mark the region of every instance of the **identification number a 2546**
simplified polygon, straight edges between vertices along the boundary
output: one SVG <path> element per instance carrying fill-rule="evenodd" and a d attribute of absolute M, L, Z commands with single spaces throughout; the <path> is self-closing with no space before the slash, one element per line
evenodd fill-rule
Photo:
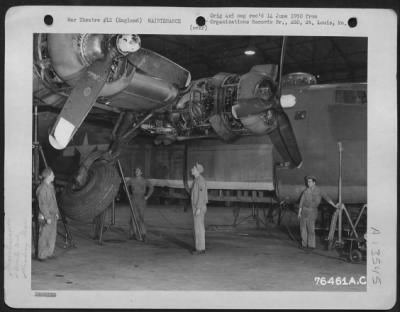
<path fill-rule="evenodd" d="M 329 285 L 340 286 L 349 286 L 366 285 L 367 280 L 365 276 L 361 276 L 357 278 L 353 277 L 321 277 L 317 276 L 315 277 L 314 278 L 314 283 L 318 286 L 325 286 Z"/>

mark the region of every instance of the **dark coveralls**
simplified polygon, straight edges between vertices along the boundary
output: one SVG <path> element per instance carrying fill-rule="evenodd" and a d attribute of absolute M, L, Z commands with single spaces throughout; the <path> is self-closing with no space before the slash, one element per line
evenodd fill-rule
<path fill-rule="evenodd" d="M 191 191 L 191 200 L 193 212 L 194 222 L 194 227 L 195 249 L 198 251 L 205 251 L 205 230 L 204 219 L 207 209 L 208 198 L 208 194 L 205 179 L 200 175 L 196 177 L 193 183 Z M 196 210 L 199 209 L 200 213 L 196 216 Z"/>
<path fill-rule="evenodd" d="M 315 224 L 318 214 L 318 207 L 321 203 L 321 199 L 324 198 L 328 202 L 332 200 L 317 186 L 312 187 L 314 188 L 310 188 L 305 189 L 301 197 L 299 207 L 302 208 L 300 220 L 300 227 L 302 242 L 302 247 L 316 248 L 315 231 Z"/>
<path fill-rule="evenodd" d="M 43 260 L 52 255 L 54 251 L 57 233 L 57 216 L 59 213 L 54 186 L 43 181 L 38 187 L 36 191 L 40 212 L 46 220 L 50 220 L 51 224 L 45 223 L 41 224 L 39 232 L 38 253 L 38 258 Z"/>
<path fill-rule="evenodd" d="M 146 229 L 144 221 L 144 211 L 146 207 L 146 202 L 145 197 L 149 198 L 152 194 L 154 190 L 153 185 L 149 181 L 144 178 L 133 178 L 128 181 L 128 185 L 130 185 L 132 193 L 132 197 L 131 197 L 133 205 L 136 209 L 139 215 L 139 219 L 138 222 L 141 229 L 142 234 L 146 236 Z M 131 225 L 132 227 L 132 220 Z M 146 193 L 147 190 L 147 195 Z"/>

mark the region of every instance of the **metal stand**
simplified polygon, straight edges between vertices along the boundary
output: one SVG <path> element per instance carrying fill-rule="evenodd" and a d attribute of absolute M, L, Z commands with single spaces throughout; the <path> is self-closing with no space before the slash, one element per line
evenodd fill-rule
<path fill-rule="evenodd" d="M 141 229 L 137 212 L 136 212 L 132 202 L 130 196 L 127 184 L 126 183 L 124 174 L 119 160 L 117 160 L 116 163 L 117 168 L 119 171 L 127 197 L 127 198 L 129 202 L 131 213 L 131 217 L 132 225 L 134 229 L 136 239 L 142 241 L 144 240 L 143 237 L 142 229 Z"/>
<path fill-rule="evenodd" d="M 35 190 L 36 190 L 40 183 L 39 174 L 40 160 L 41 158 L 45 168 L 49 168 L 41 145 L 38 140 L 38 109 L 35 104 L 33 113 L 34 121 L 33 119 L 34 127 L 34 136 L 32 145 L 33 155 L 33 161 L 32 165 L 33 175 L 33 184 L 32 194 L 35 194 Z M 33 240 L 35 252 L 34 256 L 37 260 L 38 256 L 38 247 L 39 235 L 40 227 L 38 218 L 39 214 L 39 206 L 37 200 L 35 196 L 32 197 L 33 211 L 32 210 L 33 216 L 32 222 L 33 224 Z M 75 247 L 66 219 L 61 209 L 59 209 L 60 216 L 65 230 L 65 234 L 64 249 L 69 245 Z"/>
<path fill-rule="evenodd" d="M 344 243 L 342 236 L 342 230 L 343 220 L 342 216 L 344 212 L 352 229 L 352 232 L 356 238 L 358 238 L 358 234 L 355 226 L 352 221 L 349 213 L 346 207 L 342 202 L 342 157 L 343 147 L 341 142 L 338 142 L 339 156 L 339 183 L 338 187 L 339 189 L 338 193 L 339 199 L 338 201 L 339 207 L 335 212 L 332 217 L 329 234 L 328 235 L 328 250 L 332 250 L 334 243 L 334 237 L 337 226 L 338 230 L 338 238 L 336 242 L 336 247 L 343 247 Z M 364 210 L 364 206 L 363 209 L 360 213 L 359 217 L 357 219 L 356 223 L 357 225 Z"/>
<path fill-rule="evenodd" d="M 98 245 L 103 245 L 104 240 L 103 239 L 103 233 L 107 231 L 125 233 L 125 231 L 121 228 L 115 227 L 115 199 L 114 199 L 109 207 L 105 210 L 99 215 L 95 217 L 95 226 L 93 239 L 98 240 Z M 105 225 L 105 221 L 107 212 L 107 209 L 111 209 L 111 221 L 108 227 Z"/>
<path fill-rule="evenodd" d="M 360 211 L 354 224 L 354 226 L 356 229 L 360 221 L 363 214 L 366 213 L 367 205 L 368 204 L 365 204 Z M 356 232 L 352 231 L 350 234 L 350 237 L 352 234 L 356 235 Z"/>
<path fill-rule="evenodd" d="M 98 244 L 103 245 L 103 233 L 105 230 L 105 218 L 107 209 L 106 209 L 99 215 L 95 217 L 95 231 L 93 239 L 97 239 L 98 240 Z"/>
<path fill-rule="evenodd" d="M 132 226 L 134 230 L 136 239 L 142 241 L 143 241 L 143 236 L 140 222 L 139 221 L 138 214 L 133 206 L 122 168 L 120 162 L 117 158 L 121 151 L 122 146 L 134 136 L 138 128 L 147 120 L 152 117 L 152 113 L 148 114 L 144 119 L 134 125 L 132 128 L 128 129 L 132 123 L 132 114 L 121 113 L 112 132 L 113 142 L 107 154 L 110 154 L 108 161 L 115 161 L 115 166 L 119 173 L 123 183 L 124 190 L 130 205 Z M 103 236 L 102 238 L 105 222 L 106 209 L 103 213 L 95 217 L 95 224 L 101 228 L 96 228 L 94 238 L 97 239 L 97 235 L 98 233 L 99 244 L 103 244 Z M 111 207 L 111 225 L 115 225 L 115 204 L 114 200 Z M 96 155 L 85 165 L 88 169 L 93 162 L 93 161 L 101 155 Z M 84 177 L 86 173 L 82 171 Z M 110 230 L 114 229 L 110 225 Z"/>
<path fill-rule="evenodd" d="M 64 236 L 64 243 L 63 247 L 65 248 L 69 247 L 76 248 L 75 242 L 74 242 L 65 216 L 62 210 L 59 208 L 60 217 L 64 227 L 65 233 L 63 236 Z"/>
<path fill-rule="evenodd" d="M 329 235 L 328 236 L 328 250 L 332 250 L 334 243 L 334 237 L 336 229 L 337 226 L 338 228 L 338 239 L 336 242 L 336 246 L 341 248 L 344 244 L 344 242 L 342 238 L 342 213 L 345 212 L 345 214 L 350 225 L 352 229 L 352 233 L 354 234 L 355 238 L 358 238 L 358 234 L 356 230 L 356 228 L 352 221 L 349 213 L 347 209 L 344 204 L 341 204 L 339 209 L 336 210 L 332 218 Z"/>
<path fill-rule="evenodd" d="M 254 203 L 253 203 L 251 208 L 252 208 L 251 214 L 243 218 L 239 219 L 239 216 L 240 208 L 237 208 L 237 213 L 235 213 L 234 218 L 233 226 L 235 227 L 240 224 L 251 219 L 255 220 L 257 228 L 260 228 L 260 223 L 262 223 L 265 227 L 266 225 L 266 223 L 260 218 L 259 213 L 259 208 L 256 208 Z"/>

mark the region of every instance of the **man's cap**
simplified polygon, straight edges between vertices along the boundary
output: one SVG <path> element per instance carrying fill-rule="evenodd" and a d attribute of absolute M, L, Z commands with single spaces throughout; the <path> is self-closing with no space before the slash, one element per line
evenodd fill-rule
<path fill-rule="evenodd" d="M 310 180 L 316 181 L 317 181 L 317 180 L 316 176 L 312 175 L 307 175 L 305 178 L 305 180 L 312 179 Z"/>
<path fill-rule="evenodd" d="M 51 175 L 52 171 L 53 172 L 51 168 L 50 167 L 46 167 L 48 168 L 43 169 L 40 176 L 42 177 L 40 178 L 44 178 L 43 179 Z"/>
<path fill-rule="evenodd" d="M 203 173 L 204 172 L 204 168 L 200 163 L 196 163 L 195 168 L 196 166 L 196 168 L 199 173 Z"/>

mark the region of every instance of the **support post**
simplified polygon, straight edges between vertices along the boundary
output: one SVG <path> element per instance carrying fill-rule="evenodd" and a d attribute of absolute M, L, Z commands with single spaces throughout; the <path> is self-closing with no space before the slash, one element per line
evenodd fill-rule
<path fill-rule="evenodd" d="M 361 219 L 362 216 L 364 212 L 367 208 L 367 204 L 365 204 L 360 211 L 358 216 L 354 224 L 354 228 L 357 228 L 358 224 Z M 350 237 L 353 233 L 353 230 L 350 234 Z"/>
<path fill-rule="evenodd" d="M 75 248 L 76 247 L 74 242 L 73 241 L 72 236 L 69 230 L 69 228 L 67 224 L 67 221 L 63 212 L 62 209 L 59 208 L 60 217 L 62 221 L 66 235 L 65 234 L 66 241 L 65 239 L 65 244 L 64 248 L 65 248 L 68 241 L 70 245 Z"/>
<path fill-rule="evenodd" d="M 338 213 L 338 239 L 337 243 L 340 244 L 344 243 L 343 242 L 342 237 L 342 221 L 343 209 L 341 204 Z"/>
<path fill-rule="evenodd" d="M 112 210 L 111 213 L 112 211 L 111 216 L 111 225 L 115 225 L 115 216 L 116 218 L 115 213 L 115 197 L 112 202 L 112 206 L 111 207 Z"/>
<path fill-rule="evenodd" d="M 138 217 L 136 213 L 132 203 L 127 185 L 125 179 L 121 165 L 119 160 L 116 161 L 117 168 L 120 174 L 127 197 L 130 206 L 131 212 L 131 217 L 133 225 L 135 229 L 136 238 L 139 240 L 143 240 L 142 232 L 138 222 Z"/>
<path fill-rule="evenodd" d="M 339 167 L 338 190 L 338 202 L 339 208 L 335 210 L 331 220 L 330 230 L 328 236 L 328 250 L 332 249 L 336 226 L 338 227 L 338 243 L 342 243 L 342 208 L 343 210 L 342 203 L 342 157 L 343 147 L 341 142 L 338 142 L 339 158 Z"/>
<path fill-rule="evenodd" d="M 45 157 L 44 154 L 42 147 L 38 142 L 37 145 L 38 143 L 38 148 L 44 164 L 45 168 L 48 168 L 48 165 Z"/>
<path fill-rule="evenodd" d="M 343 212 L 342 195 L 342 157 L 343 147 L 341 142 L 338 142 L 339 158 L 339 183 L 338 188 L 339 206 L 340 204 L 338 219 L 338 244 L 343 244 L 342 235 L 342 220 L 343 220 L 342 216 Z"/>
<path fill-rule="evenodd" d="M 343 205 L 343 210 L 345 213 L 348 219 L 350 225 L 352 229 L 352 233 L 354 233 L 355 237 L 358 238 L 358 232 L 357 234 L 356 229 L 352 221 L 349 213 L 347 209 L 343 203 L 342 207 Z"/>
<path fill-rule="evenodd" d="M 99 238 L 98 243 L 101 245 L 103 245 L 103 234 L 105 222 L 106 211 L 108 210 L 104 210 L 100 216 L 100 227 Z"/>
<path fill-rule="evenodd" d="M 38 136 L 38 110 L 37 105 L 34 106 L 33 121 L 33 127 L 34 127 L 33 131 L 34 135 L 32 149 L 33 147 L 32 171 L 33 180 L 32 195 L 32 200 L 33 208 L 32 206 L 33 237 L 33 241 L 35 253 L 34 254 L 35 259 L 39 258 L 38 257 L 38 240 L 40 227 L 38 222 L 39 208 L 37 200 L 35 196 L 35 192 L 39 184 L 39 163 L 40 159 L 39 156 L 39 152 L 38 145 L 39 147 Z"/>

